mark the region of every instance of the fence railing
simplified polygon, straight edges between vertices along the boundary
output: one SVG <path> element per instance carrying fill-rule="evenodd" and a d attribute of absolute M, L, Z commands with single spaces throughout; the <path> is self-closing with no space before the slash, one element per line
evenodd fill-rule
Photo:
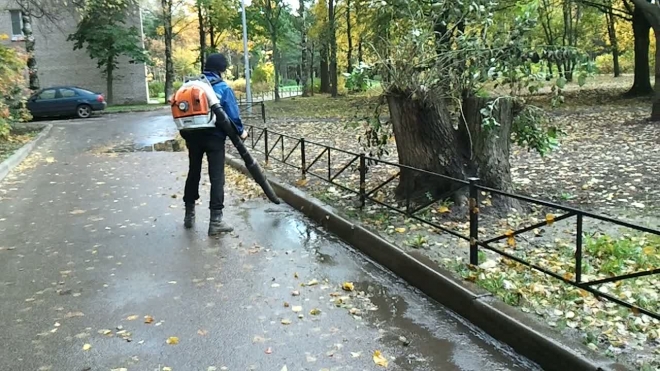
<path fill-rule="evenodd" d="M 302 95 L 302 86 L 286 86 L 279 88 L 279 94 L 281 99 L 289 98 L 298 96 Z M 252 102 L 262 101 L 275 100 L 275 93 L 273 89 L 272 91 L 262 92 L 252 92 Z M 239 104 L 248 103 L 247 99 L 247 95 L 244 93 L 236 93 L 237 99 Z"/>
<path fill-rule="evenodd" d="M 266 121 L 265 105 L 263 101 L 254 101 L 251 103 L 245 102 L 241 102 L 238 104 L 239 110 L 240 115 L 243 120 L 248 119 L 256 119 L 260 118 L 265 124 Z"/>
<path fill-rule="evenodd" d="M 660 236 L 660 231 L 554 203 L 510 193 L 480 185 L 478 178 L 458 179 L 420 169 L 367 156 L 320 143 L 289 135 L 253 125 L 246 125 L 249 135 L 247 143 L 252 149 L 263 154 L 267 162 L 273 160 L 298 170 L 303 179 L 309 176 L 317 178 L 358 196 L 360 208 L 364 207 L 367 201 L 377 204 L 456 237 L 469 243 L 469 261 L 471 265 L 478 265 L 479 248 L 486 249 L 566 283 L 628 308 L 637 313 L 642 313 L 659 320 L 660 314 L 625 301 L 608 293 L 598 290 L 594 286 L 606 283 L 653 275 L 660 273 L 660 266 L 654 269 L 587 281 L 583 281 L 583 230 L 585 218 L 590 218 L 628 228 L 641 232 Z M 576 239 L 574 253 L 574 273 L 569 276 L 563 275 L 497 248 L 494 244 L 540 227 L 549 225 L 570 218 L 576 218 Z M 504 198 L 513 199 L 558 210 L 564 214 L 557 216 L 547 216 L 545 221 L 497 236 L 489 238 L 480 238 L 479 233 L 480 214 L 479 209 L 479 195 L 481 191 Z M 434 217 L 428 217 L 425 212 L 430 206 L 467 188 L 469 197 L 469 236 L 440 225 Z M 446 193 L 422 199 L 406 193 L 395 205 L 376 195 L 387 188 L 392 189 L 395 180 L 400 177 L 402 172 L 409 172 L 431 178 L 448 185 Z M 386 180 L 369 179 L 370 169 L 377 165 L 382 165 L 396 170 L 388 172 Z"/>

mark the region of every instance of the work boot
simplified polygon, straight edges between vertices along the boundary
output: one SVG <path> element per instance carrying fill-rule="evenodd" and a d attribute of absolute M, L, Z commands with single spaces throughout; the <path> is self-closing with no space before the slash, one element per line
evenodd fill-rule
<path fill-rule="evenodd" d="M 233 228 L 229 226 L 222 220 L 223 216 L 222 210 L 211 210 L 211 214 L 208 233 L 209 236 L 214 236 L 221 233 L 225 233 L 232 232 Z"/>
<path fill-rule="evenodd" d="M 187 228 L 192 228 L 195 220 L 195 204 L 193 203 L 187 203 L 185 204 L 185 208 L 184 227 Z"/>

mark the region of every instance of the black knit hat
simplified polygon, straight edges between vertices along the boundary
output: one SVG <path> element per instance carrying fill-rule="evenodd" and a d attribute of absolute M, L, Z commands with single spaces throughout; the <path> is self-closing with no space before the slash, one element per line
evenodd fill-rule
<path fill-rule="evenodd" d="M 226 71 L 228 64 L 227 58 L 223 54 L 217 53 L 212 53 L 207 57 L 204 69 L 211 72 L 221 73 Z"/>

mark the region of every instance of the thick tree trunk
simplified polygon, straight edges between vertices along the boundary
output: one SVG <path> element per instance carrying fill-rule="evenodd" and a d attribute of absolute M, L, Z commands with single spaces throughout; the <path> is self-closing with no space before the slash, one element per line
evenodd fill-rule
<path fill-rule="evenodd" d="M 506 98 L 499 98 L 493 116 L 500 125 L 492 129 L 485 129 L 482 124 L 481 110 L 491 101 L 485 98 L 469 98 L 464 100 L 462 109 L 466 120 L 454 129 L 445 101 L 429 99 L 411 99 L 409 94 L 388 94 L 388 102 L 399 158 L 399 163 L 457 179 L 464 180 L 472 176 L 479 177 L 479 184 L 508 192 L 513 191 L 509 159 L 510 155 L 510 142 L 513 119 L 516 112 L 513 101 Z M 452 197 L 457 206 L 466 207 L 466 189 L 459 183 L 439 177 L 408 170 L 402 169 L 396 195 L 407 204 L 420 205 L 438 197 Z M 504 211 L 520 207 L 519 203 L 512 199 L 494 196 L 495 206 Z"/>
<path fill-rule="evenodd" d="M 501 98 L 497 99 L 495 108 L 491 116 L 500 124 L 493 128 L 484 128 L 482 111 L 493 99 L 473 97 L 463 100 L 463 114 L 465 118 L 464 125 L 459 126 L 463 143 L 471 143 L 472 154 L 468 167 L 469 175 L 479 177 L 479 184 L 488 187 L 511 193 L 514 191 L 511 174 L 510 159 L 511 135 L 512 125 L 517 109 L 513 100 L 508 98 Z M 512 208 L 520 208 L 520 203 L 510 198 L 493 195 L 496 206 L 502 210 L 507 211 Z M 469 129 L 469 136 L 466 134 Z"/>
<path fill-rule="evenodd" d="M 173 37 L 172 20 L 172 0 L 162 0 L 161 4 L 163 12 L 165 51 L 165 66 L 166 70 L 165 77 L 165 98 L 168 99 L 172 93 L 173 88 L 174 70 L 172 54 L 172 41 Z"/>
<path fill-rule="evenodd" d="M 27 57 L 27 64 L 29 76 L 29 90 L 36 91 L 40 89 L 40 84 L 38 76 L 38 72 L 37 61 L 35 57 L 35 41 L 32 29 L 32 16 L 27 12 L 22 12 L 22 16 L 23 26 L 22 30 L 25 38 L 25 46 Z"/>
<path fill-rule="evenodd" d="M 634 82 L 632 87 L 625 95 L 629 97 L 641 96 L 645 96 L 654 92 L 650 82 L 649 55 L 649 49 L 650 37 L 649 35 L 650 25 L 641 9 L 636 6 L 633 12 L 632 21 L 634 40 L 634 53 L 635 57 L 634 76 Z"/>
<path fill-rule="evenodd" d="M 336 30 L 335 7 L 335 0 L 328 0 L 329 35 L 330 34 L 329 40 L 330 48 L 330 63 L 329 68 L 331 95 L 333 98 L 338 96 L 337 53 Z"/>
<path fill-rule="evenodd" d="M 655 122 L 660 121 L 660 30 L 654 30 L 655 38 L 656 42 L 655 61 L 654 71 L 655 73 L 654 86 L 655 90 L 651 116 L 650 120 Z"/>
<path fill-rule="evenodd" d="M 320 61 L 319 65 L 320 71 L 320 93 L 329 93 L 330 91 L 329 69 L 328 56 L 328 45 L 324 42 L 321 47 L 320 54 Z"/>
<path fill-rule="evenodd" d="M 610 7 L 605 15 L 606 15 L 608 33 L 613 61 L 613 71 L 614 77 L 619 77 L 620 75 L 619 50 L 618 47 L 618 41 L 616 33 L 613 10 Z"/>
<path fill-rule="evenodd" d="M 387 100 L 395 137 L 400 164 L 422 169 L 458 179 L 465 179 L 464 157 L 460 151 L 460 137 L 458 131 L 454 129 L 445 101 L 429 99 L 410 99 L 410 92 L 393 92 L 387 95 Z M 409 170 L 401 169 L 398 186 L 396 190 L 397 197 L 413 205 L 423 204 L 429 201 L 428 196 L 437 197 L 442 195 L 453 196 L 456 203 L 460 204 L 464 203 L 465 193 L 457 194 L 451 191 L 459 188 L 460 184 L 443 178 Z"/>
<path fill-rule="evenodd" d="M 350 8 L 351 4 L 350 0 L 346 0 L 346 12 L 347 34 L 347 44 L 348 42 L 347 49 L 347 71 L 350 75 L 353 69 L 353 64 L 352 55 L 353 49 L 351 29 L 351 15 Z"/>

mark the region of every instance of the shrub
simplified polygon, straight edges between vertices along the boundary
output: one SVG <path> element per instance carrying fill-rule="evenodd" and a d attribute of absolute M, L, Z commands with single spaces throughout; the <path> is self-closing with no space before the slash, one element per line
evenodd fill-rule
<path fill-rule="evenodd" d="M 344 86 L 349 92 L 354 93 L 367 91 L 369 87 L 369 79 L 368 77 L 371 70 L 371 66 L 361 63 L 353 69 L 351 73 L 343 73 L 342 75 L 345 79 L 345 84 L 339 84 L 339 86 Z"/>
<path fill-rule="evenodd" d="M 152 81 L 148 83 L 149 95 L 151 97 L 160 97 L 160 95 L 165 93 L 165 82 L 163 81 Z"/>
<path fill-rule="evenodd" d="M 30 120 L 31 116 L 26 107 L 26 100 L 29 94 L 23 73 L 26 65 L 26 58 L 15 49 L 0 45 L 0 139 L 4 139 L 8 137 L 12 125 L 17 122 Z M 1 39 L 5 35 L 0 35 Z"/>
<path fill-rule="evenodd" d="M 274 87 L 274 65 L 269 62 L 257 65 L 252 73 L 252 82 L 257 83 L 262 82 L 271 83 Z"/>

